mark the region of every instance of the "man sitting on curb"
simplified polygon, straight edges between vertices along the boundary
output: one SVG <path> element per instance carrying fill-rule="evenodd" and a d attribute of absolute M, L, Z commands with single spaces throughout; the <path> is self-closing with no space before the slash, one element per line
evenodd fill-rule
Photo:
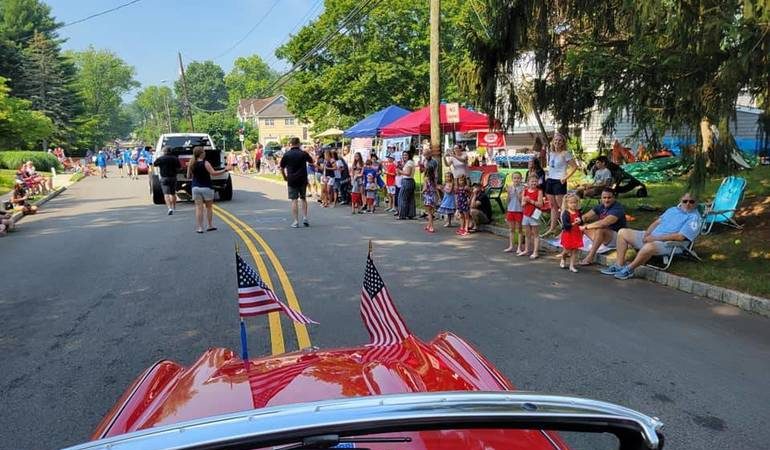
<path fill-rule="evenodd" d="M 634 270 L 645 263 L 654 256 L 667 254 L 671 251 L 666 245 L 666 241 L 692 241 L 698 236 L 701 226 L 701 218 L 697 208 L 695 197 L 689 193 L 685 193 L 679 205 L 668 209 L 644 231 L 624 228 L 619 231 L 617 242 L 617 263 L 604 269 L 600 272 L 607 275 L 613 275 L 617 279 L 625 280 L 634 276 Z M 626 254 L 629 247 L 637 249 L 638 253 L 632 262 L 626 265 Z"/>
<path fill-rule="evenodd" d="M 469 231 L 474 232 L 479 231 L 480 225 L 485 225 L 491 223 L 492 219 L 492 209 L 490 200 L 485 191 L 481 187 L 479 183 L 474 183 L 470 205 L 470 213 L 473 224 L 473 228 Z"/>
<path fill-rule="evenodd" d="M 605 187 L 601 193 L 601 199 L 600 203 L 582 216 L 583 225 L 580 227 L 592 241 L 591 247 L 585 258 L 578 263 L 583 267 L 592 264 L 598 250 L 602 245 L 615 246 L 619 230 L 627 226 L 626 221 L 624 208 L 616 199 L 614 191 L 609 187 Z"/>

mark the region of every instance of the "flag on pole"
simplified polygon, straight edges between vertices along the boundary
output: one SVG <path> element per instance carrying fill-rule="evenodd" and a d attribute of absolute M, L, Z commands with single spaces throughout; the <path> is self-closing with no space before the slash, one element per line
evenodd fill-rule
<path fill-rule="evenodd" d="M 286 305 L 278 299 L 274 292 L 266 285 L 256 271 L 236 253 L 239 306 L 239 313 L 241 317 L 247 317 L 265 314 L 277 311 L 283 312 L 294 321 L 303 324 L 318 324 L 308 317 Z"/>
<path fill-rule="evenodd" d="M 367 260 L 362 290 L 360 312 L 366 328 L 370 335 L 370 345 L 377 346 L 386 346 L 400 343 L 411 334 L 394 305 L 389 293 L 369 254 Z"/>

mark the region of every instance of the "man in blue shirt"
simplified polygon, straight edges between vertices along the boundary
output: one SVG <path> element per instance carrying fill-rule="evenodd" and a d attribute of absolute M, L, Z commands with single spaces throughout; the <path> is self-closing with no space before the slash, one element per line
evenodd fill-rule
<path fill-rule="evenodd" d="M 615 192 L 609 187 L 604 187 L 601 193 L 601 199 L 599 204 L 583 215 L 581 219 L 583 223 L 580 227 L 584 232 L 592 241 L 592 245 L 588 253 L 584 259 L 580 261 L 579 265 L 584 266 L 592 264 L 597 252 L 602 245 L 613 247 L 616 246 L 618 231 L 627 227 L 624 208 L 616 199 Z"/>
<path fill-rule="evenodd" d="M 635 268 L 644 264 L 654 256 L 667 254 L 670 250 L 665 243 L 669 241 L 693 241 L 699 234 L 701 227 L 701 218 L 697 208 L 695 197 L 689 193 L 685 193 L 681 199 L 680 204 L 667 210 L 644 231 L 625 228 L 619 230 L 617 244 L 617 263 L 601 271 L 604 274 L 623 280 L 633 277 Z M 631 263 L 626 264 L 626 252 L 630 246 L 638 250 L 637 255 Z"/>

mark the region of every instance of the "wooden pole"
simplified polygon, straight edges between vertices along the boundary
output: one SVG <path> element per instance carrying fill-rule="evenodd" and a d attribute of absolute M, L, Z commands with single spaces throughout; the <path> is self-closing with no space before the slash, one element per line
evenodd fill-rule
<path fill-rule="evenodd" d="M 440 51 L 440 0 L 430 0 L 430 68 L 429 72 L 430 92 L 430 100 L 431 134 L 430 138 L 431 152 L 434 158 L 441 158 L 441 137 L 440 114 L 440 69 L 439 65 Z M 437 175 L 437 180 L 441 180 L 441 168 L 442 164 L 438 164 L 439 169 Z"/>

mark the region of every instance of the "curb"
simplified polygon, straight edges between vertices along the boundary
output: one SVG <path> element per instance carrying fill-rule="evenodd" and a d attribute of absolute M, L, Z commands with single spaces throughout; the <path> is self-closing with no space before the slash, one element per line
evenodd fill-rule
<path fill-rule="evenodd" d="M 33 203 L 34 206 L 41 206 L 57 196 L 68 188 L 65 186 L 61 186 L 48 194 L 44 197 L 40 199 Z M 13 221 L 14 225 L 24 217 L 24 214 L 21 212 L 16 212 L 12 214 L 11 219 Z"/>
<path fill-rule="evenodd" d="M 735 306 L 746 311 L 770 318 L 770 299 L 752 295 L 694 280 L 646 266 L 636 269 L 637 277 L 695 295 Z M 507 238 L 509 234 L 509 229 L 492 225 L 481 225 L 482 230 Z M 606 255 L 596 255 L 596 263 L 607 266 L 610 262 Z M 541 239 L 541 248 L 553 251 L 560 250 Z M 581 252 L 581 257 L 585 256 L 585 252 Z"/>

